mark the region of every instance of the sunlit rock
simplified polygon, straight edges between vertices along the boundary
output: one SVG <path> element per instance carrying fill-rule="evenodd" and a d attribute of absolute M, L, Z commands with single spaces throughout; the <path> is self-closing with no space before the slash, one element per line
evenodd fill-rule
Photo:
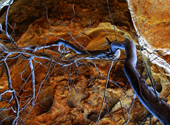
<path fill-rule="evenodd" d="M 35 59 L 36 61 L 40 61 L 41 63 L 35 62 L 35 91 L 37 95 L 40 85 L 42 90 L 41 92 L 40 92 L 33 109 L 27 117 L 24 124 L 63 124 L 68 125 L 73 124 L 90 125 L 94 124 L 99 119 L 99 125 L 111 124 L 118 125 L 127 122 L 123 114 L 124 112 L 126 119 L 128 116 L 129 124 L 132 125 L 138 123 L 148 115 L 148 112 L 136 97 L 134 104 L 132 105 L 133 91 L 127 80 L 123 71 L 123 66 L 126 55 L 125 51 L 121 49 L 121 55 L 118 62 L 115 61 L 109 76 L 110 80 L 105 93 L 105 87 L 107 82 L 106 78 L 110 67 L 110 62 L 101 59 L 97 60 L 83 60 L 81 67 L 72 66 L 68 68 L 52 64 L 51 69 L 55 69 L 49 76 L 49 78 L 44 80 L 48 69 L 48 65 L 47 60 Z M 135 39 L 135 34 L 128 9 L 127 4 L 125 0 L 119 0 L 109 1 L 110 11 L 110 16 L 106 0 L 90 1 L 85 1 L 83 2 L 71 0 L 64 1 L 55 1 L 51 0 L 43 1 L 35 0 L 30 2 L 29 0 L 18 0 L 13 3 L 9 12 L 9 22 L 13 26 L 16 22 L 16 41 L 19 47 L 31 45 L 37 45 L 54 42 L 59 39 L 63 39 L 68 41 L 83 49 L 90 50 L 105 50 L 109 49 L 109 45 L 107 43 L 106 37 L 111 41 L 116 41 L 114 40 L 122 41 L 127 38 L 131 40 Z M 168 43 L 167 42 L 169 30 L 167 21 L 170 19 L 164 19 L 162 18 L 169 16 L 168 12 L 164 11 L 164 13 L 158 11 L 160 2 L 158 0 L 146 23 L 141 27 L 141 31 L 147 30 L 143 34 L 143 38 L 145 38 L 151 46 L 158 47 L 167 48 Z M 21 106 L 31 98 L 29 97 L 32 93 L 32 87 L 30 73 L 30 69 L 28 61 L 18 59 L 7 63 L 10 65 L 11 76 L 14 88 L 17 92 Z M 150 65 L 147 57 L 145 55 L 144 59 L 153 73 L 153 77 L 157 83 L 161 84 L 162 90 L 160 94 L 165 100 L 169 100 L 169 76 L 166 76 L 167 72 L 162 68 L 156 65 Z M 133 8 L 140 25 L 147 17 L 155 1 L 148 2 L 144 1 L 135 2 L 137 1 L 128 1 L 133 3 L 129 4 Z M 140 55 L 140 50 L 137 51 L 138 59 L 137 69 L 145 78 L 149 77 L 143 64 L 143 59 Z M 0 68 L 3 72 L 1 75 L 0 92 L 4 92 L 8 87 L 3 66 Z M 25 118 L 31 108 L 30 104 L 26 110 L 25 108 L 25 113 L 21 113 L 21 118 Z M 163 10 L 168 8 L 168 3 L 162 3 L 163 7 Z M 1 17 L 0 23 L 4 23 L 5 12 Z M 7 110 L 7 113 L 1 112 L 5 117 L 9 115 Z M 57 51 L 59 47 L 52 47 L 52 50 Z M 0 35 L 0 39 L 6 39 L 4 35 Z M 103 96 L 105 95 L 107 102 L 103 102 Z M 165 41 L 160 35 L 165 34 Z M 74 13 L 76 18 L 72 21 Z M 27 77 L 29 82 L 25 84 Z M 138 45 L 137 41 L 134 40 L 135 44 Z M 150 85 L 148 78 L 147 80 L 148 85 Z M 27 66 L 27 63 L 29 68 L 24 70 Z M 48 9 L 48 14 L 46 9 L 45 5 Z M 158 26 L 158 31 L 156 30 L 156 26 Z M 4 107 L 3 103 L 0 108 Z M 137 27 L 137 23 L 133 24 Z M 156 56 L 152 56 L 154 60 Z M 161 23 L 162 20 L 166 23 Z M 164 58 L 167 59 L 169 55 Z M 100 117 L 99 116 L 100 110 L 101 112 Z M 10 106 L 15 103 L 13 102 Z"/>

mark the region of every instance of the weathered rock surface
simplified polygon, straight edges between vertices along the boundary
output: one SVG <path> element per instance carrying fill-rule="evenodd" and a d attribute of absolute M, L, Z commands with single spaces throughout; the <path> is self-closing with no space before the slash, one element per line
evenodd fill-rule
<path fill-rule="evenodd" d="M 35 82 L 36 94 L 38 93 L 34 107 L 29 114 L 24 122 L 28 125 L 32 124 L 36 125 L 43 124 L 53 125 L 51 124 L 78 125 L 91 125 L 95 123 L 100 115 L 99 125 L 104 125 L 119 125 L 127 122 L 127 116 L 129 119 L 129 125 L 133 125 L 142 121 L 149 113 L 136 97 L 132 110 L 130 110 L 132 102 L 133 92 L 127 80 L 123 71 L 123 67 L 124 61 L 114 62 L 110 75 L 110 79 L 115 82 L 109 82 L 105 93 L 106 78 L 111 63 L 104 60 L 84 61 L 80 67 L 73 65 L 68 68 L 53 64 L 52 64 L 50 72 L 54 68 L 53 74 L 52 72 L 49 78 L 44 80 L 48 69 L 48 65 L 47 60 L 35 59 L 35 75 L 36 77 Z M 9 23 L 17 23 L 16 32 L 16 39 L 19 46 L 36 45 L 53 42 L 60 38 L 62 38 L 76 45 L 80 44 L 88 50 L 105 50 L 109 48 L 109 46 L 103 44 L 107 42 L 106 37 L 114 41 L 115 39 L 115 33 L 114 29 L 116 29 L 116 36 L 118 40 L 123 41 L 125 38 L 134 39 L 134 30 L 131 22 L 131 18 L 128 9 L 127 4 L 125 0 L 119 0 L 109 1 L 109 5 L 111 10 L 111 16 L 116 26 L 114 27 L 111 23 L 108 11 L 106 0 L 93 0 L 81 2 L 77 0 L 58 1 L 54 0 L 48 0 L 44 1 L 36 0 L 17 0 L 11 7 L 9 14 Z M 14 89 L 17 90 L 21 108 L 27 100 L 29 100 L 32 93 L 32 87 L 30 75 L 30 68 L 24 70 L 28 63 L 28 61 L 17 59 L 9 62 L 12 80 Z M 151 64 L 150 68 L 153 73 L 153 77 L 158 85 L 159 83 L 158 89 L 160 89 L 160 96 L 166 100 L 170 104 L 170 98 L 169 94 L 170 87 L 169 82 L 169 78 L 164 70 L 155 64 Z M 157 33 L 155 26 L 160 26 L 164 23 L 158 24 L 166 20 L 155 21 L 161 14 L 158 10 L 154 10 L 151 15 L 156 15 L 157 12 L 159 16 L 155 17 L 150 16 L 148 21 L 141 27 L 142 32 L 150 26 L 151 26 L 150 30 L 147 30 L 143 35 L 145 39 L 152 41 L 156 39 L 152 34 Z M 144 19 L 145 20 L 154 1 L 147 2 L 145 1 L 136 3 L 136 1 L 130 1 L 132 7 L 136 7 L 135 13 L 140 25 Z M 142 62 L 142 58 L 138 50 L 138 62 L 137 69 L 147 80 L 148 86 L 150 83 Z M 8 89 L 7 82 L 3 67 L 0 67 L 3 71 L 1 75 L 0 91 L 1 93 Z M 164 47 L 164 43 L 159 46 L 159 41 L 163 39 L 158 32 L 158 43 L 150 44 L 156 47 Z M 29 106 L 21 115 L 21 118 L 25 118 L 30 108 Z M 124 60 L 126 56 L 124 50 L 122 50 L 120 59 Z M 11 110 L 5 112 L 1 112 L 5 117 L 9 116 Z M 71 23 L 70 21 L 73 17 L 73 4 L 74 2 L 75 18 Z M 3 100 L 0 104 L 2 109 L 5 105 L 6 101 Z M 46 9 L 43 4 L 49 9 L 48 10 L 48 21 L 46 17 Z M 1 15 L 0 23 L 3 23 L 4 19 L 4 15 Z M 10 99 L 11 94 L 7 94 L 3 96 Z M 58 51 L 58 47 L 52 47 L 53 51 Z M 103 103 L 104 92 L 107 103 Z M 62 13 L 63 21 L 61 21 L 60 13 Z M 28 77 L 28 81 L 24 86 L 24 82 Z M 2 34 L 0 39 L 6 39 Z M 13 101 L 8 106 L 14 106 Z M 149 117 L 145 123 L 149 124 Z M 162 16 L 167 18 L 168 13 Z M 6 123 L 9 124 L 11 120 L 7 120 Z M 0 116 L 0 121 L 4 118 Z M 159 0 L 156 5 L 161 3 Z M 163 34 L 169 33 L 168 31 Z M 143 15 L 141 17 L 141 11 Z M 153 21 L 156 23 L 153 25 Z M 168 27 L 164 29 L 168 30 Z M 38 61 L 43 63 L 37 63 Z M 146 36 L 150 34 L 151 36 Z"/>
<path fill-rule="evenodd" d="M 133 0 L 127 0 L 128 5 L 131 14 L 132 20 L 133 23 L 139 39 L 140 45 L 147 50 L 147 53 L 144 49 L 143 53 L 150 58 L 151 61 L 159 66 L 164 68 L 166 73 L 169 74 L 170 72 L 170 63 L 168 58 L 170 53 L 169 52 L 169 46 L 170 48 L 169 39 L 169 35 L 170 31 L 169 20 L 170 13 L 169 12 L 170 7 L 169 5 L 169 1 L 163 0 L 165 1 L 159 0 L 141 0 L 137 1 Z M 162 58 L 158 58 L 158 56 L 160 57 Z M 164 60 L 160 59 L 163 58 Z"/>
<path fill-rule="evenodd" d="M 169 1 L 167 0 L 141 0 L 137 1 L 133 0 L 128 0 L 129 5 L 129 9 L 131 10 L 133 22 L 137 31 L 139 31 L 139 35 L 143 35 L 141 36 L 152 46 L 156 48 L 164 49 L 168 49 L 169 47 L 169 41 L 168 43 L 170 36 L 169 37 L 170 30 L 169 25 L 170 20 L 169 15 L 170 17 L 169 8 L 170 10 Z"/>

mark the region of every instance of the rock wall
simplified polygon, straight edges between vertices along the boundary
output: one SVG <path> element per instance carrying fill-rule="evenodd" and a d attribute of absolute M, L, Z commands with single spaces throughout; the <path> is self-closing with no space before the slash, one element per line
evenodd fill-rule
<path fill-rule="evenodd" d="M 169 29 L 170 22 L 169 16 L 170 16 L 169 8 L 170 9 L 169 1 L 165 0 L 137 0 L 139 1 L 132 0 L 128 0 L 129 8 L 131 10 L 132 18 L 136 31 L 138 31 L 138 36 L 142 36 L 151 46 L 158 49 L 169 49 L 169 38 L 170 28 Z"/>
<path fill-rule="evenodd" d="M 119 125 L 127 122 L 131 125 L 141 122 L 149 113 L 136 97 L 132 110 L 129 112 L 133 99 L 133 92 L 127 80 L 123 71 L 123 66 L 125 57 L 125 51 L 122 50 L 119 60 L 114 62 L 110 75 L 110 81 L 108 84 L 107 92 L 105 93 L 105 86 L 107 82 L 106 78 L 110 65 L 109 61 L 100 59 L 92 61 L 86 60 L 82 60 L 82 65 L 75 67 L 78 65 L 73 65 L 67 68 L 59 65 L 52 64 L 50 71 L 54 70 L 48 79 L 43 83 L 48 67 L 45 66 L 49 64 L 46 60 L 35 59 L 35 64 L 36 86 L 36 94 L 38 94 L 35 105 L 28 116 L 27 114 L 31 108 L 28 106 L 20 115 L 23 120 L 26 117 L 28 118 L 24 121 L 26 125 L 35 124 L 35 125 L 44 124 L 49 124 L 82 125 L 90 125 L 95 124 L 101 111 L 100 116 L 99 124 L 102 125 L 110 124 Z M 128 5 L 125 0 L 114 0 L 108 2 L 110 9 L 110 16 L 106 0 L 90 0 L 86 1 L 70 0 L 61 1 L 55 0 L 16 0 L 12 5 L 9 14 L 9 22 L 13 27 L 16 22 L 15 33 L 15 39 L 20 47 L 30 45 L 36 45 L 53 42 L 61 38 L 70 42 L 78 46 L 81 45 L 88 50 L 104 50 L 109 49 L 109 45 L 105 44 L 107 42 L 106 37 L 113 41 L 115 40 L 115 29 L 117 39 L 121 41 L 125 40 L 127 38 L 132 40 L 135 39 L 135 31 L 147 17 L 150 11 L 153 6 L 154 2 L 150 0 L 149 2 L 142 0 L 138 1 L 132 0 L 128 0 Z M 141 32 L 145 31 L 142 36 L 150 45 L 156 48 L 167 48 L 164 43 L 168 44 L 166 40 L 162 41 L 164 34 L 166 39 L 168 39 L 168 12 L 164 11 L 164 13 L 159 11 L 160 7 L 158 5 L 163 5 L 165 10 L 168 8 L 168 3 L 166 4 L 162 1 L 158 0 L 148 19 L 141 28 Z M 30 72 L 29 68 L 26 69 L 28 61 L 19 58 L 14 60 L 9 61 L 8 64 L 10 66 L 11 76 L 14 88 L 18 94 L 21 108 L 29 98 L 32 91 L 31 79 L 29 79 L 25 85 L 23 79 L 25 79 L 29 76 Z M 165 69 L 162 68 L 157 65 L 147 63 L 151 71 L 160 91 L 160 96 L 166 100 L 170 104 L 169 87 L 169 77 Z M 140 54 L 138 46 L 138 62 L 137 69 L 146 79 L 148 85 L 151 84 L 143 64 L 143 60 Z M 8 89 L 7 80 L 4 69 L 1 64 L 0 91 L 1 93 Z M 6 11 L 4 7 L 1 12 L 0 23 L 4 24 L 4 19 L 5 15 L 2 11 Z M 8 117 L 12 111 L 2 111 L 3 116 Z M 0 101 L 0 108 L 4 107 L 7 101 Z M 8 93 L 2 97 L 10 99 L 11 95 L 12 94 Z M 7 119 L 2 124 L 11 124 L 11 120 Z M 104 92 L 107 100 L 107 107 L 103 100 Z M 4 34 L 0 34 L 0 39 L 7 39 Z M 161 33 L 155 30 L 157 25 L 159 30 L 163 29 Z M 161 124 L 155 117 L 152 121 Z M 58 47 L 52 47 L 53 51 L 58 51 Z M 145 122 L 145 124 L 150 124 L 149 117 Z M 10 102 L 9 107 L 14 106 L 14 102 Z M 148 62 L 147 56 L 144 56 L 144 60 Z M 133 23 L 131 21 L 130 11 L 132 15 Z M 114 27 L 111 18 L 113 19 L 115 25 Z M 0 116 L 1 122 L 4 118 Z M 138 24 L 134 21 L 138 19 Z M 74 13 L 75 15 L 75 19 L 73 19 Z M 133 24 L 135 25 L 135 29 L 133 28 Z M 130 13 L 128 8 L 129 3 Z M 137 46 L 137 41 L 134 41 Z M 21 72 L 24 71 L 21 77 Z"/>

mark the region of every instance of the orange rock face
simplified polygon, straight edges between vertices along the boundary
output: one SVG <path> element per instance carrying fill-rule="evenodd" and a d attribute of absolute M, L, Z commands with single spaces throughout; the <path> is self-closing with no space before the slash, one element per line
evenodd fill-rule
<path fill-rule="evenodd" d="M 139 1 L 133 0 L 128 0 L 129 8 L 131 12 L 132 18 L 136 31 L 137 31 L 139 36 L 141 36 L 153 47 L 161 49 L 168 49 L 170 46 L 169 42 L 170 36 L 169 37 L 170 29 L 170 14 L 169 10 L 170 8 L 169 1 L 167 0 L 137 0 Z"/>
<path fill-rule="evenodd" d="M 20 117 L 26 125 L 39 125 L 43 124 L 52 125 L 92 125 L 99 122 L 99 125 L 119 125 L 128 123 L 131 125 L 141 122 L 149 113 L 136 97 L 133 105 L 133 94 L 134 94 L 123 71 L 123 66 L 126 55 L 125 51 L 122 50 L 119 62 L 115 61 L 108 77 L 108 72 L 110 67 L 110 61 L 102 59 L 97 59 L 93 60 L 83 59 L 77 63 L 69 66 L 64 66 L 53 63 L 51 64 L 49 60 L 44 59 L 40 59 L 36 57 L 32 61 L 34 62 L 35 84 L 35 101 L 33 105 L 31 99 L 33 92 L 30 65 L 27 60 L 26 60 L 21 57 L 9 60 L 7 62 L 10 67 L 10 71 L 12 80 L 13 87 L 16 91 L 21 109 L 27 102 L 29 102 L 26 108 L 20 112 Z M 16 40 L 19 47 L 31 45 L 38 45 L 46 43 L 52 43 L 61 38 L 70 42 L 82 49 L 91 50 L 105 50 L 109 49 L 109 45 L 105 44 L 107 42 L 106 37 L 113 41 L 115 40 L 115 29 L 116 31 L 116 36 L 119 41 L 123 41 L 126 38 L 133 39 L 135 31 L 132 24 L 130 15 L 128 10 L 128 6 L 125 0 L 117 0 L 109 1 L 110 10 L 110 14 L 116 26 L 114 27 L 110 18 L 107 5 L 106 0 L 85 0 L 84 2 L 77 0 L 68 0 L 64 1 L 52 0 L 16 0 L 11 7 L 9 14 L 9 21 L 12 25 L 17 22 L 16 31 Z M 148 41 L 150 41 L 149 44 L 155 47 L 167 48 L 168 41 L 162 39 L 168 39 L 169 30 L 168 23 L 168 11 L 159 12 L 159 4 L 163 6 L 163 10 L 168 8 L 166 1 L 157 1 L 155 6 L 148 19 L 141 28 L 141 32 L 145 31 L 142 36 Z M 153 0 L 148 1 L 142 0 L 138 1 L 134 0 L 128 0 L 129 4 L 137 18 L 139 26 L 141 25 L 148 15 L 154 3 Z M 156 81 L 161 87 L 161 91 L 160 96 L 166 100 L 170 100 L 169 95 L 169 91 L 170 87 L 169 82 L 169 77 L 164 74 L 165 73 L 164 69 L 151 64 L 150 68 Z M 9 117 L 13 112 L 11 108 L 9 107 L 15 107 L 15 102 L 11 101 L 8 105 L 8 100 L 12 97 L 11 93 L 5 93 L 0 100 L 0 121 L 3 124 L 12 124 L 12 120 L 4 117 Z M 6 74 L 2 65 L 0 65 L 0 94 L 8 90 L 8 84 Z M 45 52 L 59 58 L 67 59 L 76 54 L 71 50 L 69 54 L 59 54 L 58 47 L 50 47 L 51 51 L 47 51 Z M 137 68 L 140 74 L 146 77 L 148 85 L 150 85 L 150 83 L 139 52 L 138 52 L 138 63 Z M 0 21 L 3 25 L 5 14 L 2 14 Z M 43 3 L 43 1 L 48 9 L 48 19 L 47 21 L 46 10 Z M 4 35 L 0 34 L 0 39 L 6 40 L 7 39 Z M 145 123 L 149 124 L 150 121 L 148 117 Z M 6 109 L 10 108 L 9 110 L 1 110 L 7 105 Z M 75 19 L 72 21 L 74 12 L 75 12 Z M 137 27 L 134 16 L 133 18 L 134 23 Z M 110 80 L 107 82 L 107 76 Z M 154 117 L 156 123 L 159 124 Z M 74 4 L 74 11 L 73 8 L 73 2 Z M 105 89 L 107 83 L 108 85 Z"/>

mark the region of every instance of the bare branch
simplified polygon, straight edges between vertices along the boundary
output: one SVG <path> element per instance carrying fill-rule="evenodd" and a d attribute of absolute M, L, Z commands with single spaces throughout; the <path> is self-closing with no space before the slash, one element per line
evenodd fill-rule
<path fill-rule="evenodd" d="M 136 47 L 134 43 L 128 40 L 124 40 L 126 41 L 120 42 L 111 43 L 111 48 L 114 49 L 117 47 L 117 48 L 121 48 L 126 50 L 126 55 L 127 57 L 124 66 L 124 71 L 135 93 L 140 101 L 147 109 L 151 114 L 155 116 L 165 125 L 169 124 L 170 122 L 170 106 L 162 99 L 158 97 L 157 98 L 157 94 L 155 94 L 153 90 L 152 90 L 147 86 L 145 81 L 140 75 L 136 69 L 137 58 L 136 53 Z"/>

